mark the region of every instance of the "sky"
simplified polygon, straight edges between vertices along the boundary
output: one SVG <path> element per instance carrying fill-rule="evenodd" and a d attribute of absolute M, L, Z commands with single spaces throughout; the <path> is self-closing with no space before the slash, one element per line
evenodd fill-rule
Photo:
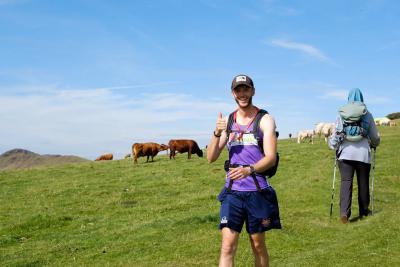
<path fill-rule="evenodd" d="M 281 138 L 287 138 L 290 132 L 294 135 L 300 130 L 313 128 L 317 122 L 335 122 L 338 108 L 346 103 L 348 91 L 356 87 L 361 89 L 368 108 L 374 117 L 382 117 L 394 112 L 400 112 L 400 2 L 395 0 L 314 1 L 234 0 L 175 0 L 133 1 L 77 0 L 61 1 L 39 0 L 0 0 L 0 154 L 15 148 L 27 149 L 40 154 L 75 155 L 92 159 L 103 153 L 113 153 L 117 159 L 130 152 L 132 144 L 136 142 L 168 143 L 170 139 L 182 138 L 195 140 L 204 148 L 211 138 L 219 112 L 226 116 L 236 108 L 230 89 L 232 78 L 238 74 L 246 74 L 253 78 L 256 90 L 253 102 L 257 107 L 265 109 L 274 117 Z"/>

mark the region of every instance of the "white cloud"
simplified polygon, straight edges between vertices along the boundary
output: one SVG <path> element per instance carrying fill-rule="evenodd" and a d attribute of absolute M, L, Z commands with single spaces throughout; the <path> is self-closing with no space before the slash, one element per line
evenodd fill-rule
<path fill-rule="evenodd" d="M 234 103 L 228 103 L 213 99 L 200 98 L 187 94 L 164 93 L 160 94 L 138 94 L 131 96 L 117 93 L 109 89 L 75 90 L 62 90 L 55 88 L 54 90 L 20 96 L 0 96 L 0 120 L 2 124 L 0 139 L 5 141 L 0 147 L 0 154 L 6 150 L 18 147 L 25 148 L 41 154 L 72 154 L 94 159 L 99 153 L 112 152 L 119 158 L 128 153 L 133 142 L 154 141 L 164 143 L 173 138 L 191 138 L 197 140 L 202 147 L 209 141 L 210 135 L 219 111 L 226 114 L 233 109 Z"/>
<path fill-rule="evenodd" d="M 153 83 L 141 84 L 124 86 L 116 86 L 110 87 L 94 88 L 96 89 L 100 89 L 117 90 L 131 89 L 140 88 L 148 88 L 160 86 L 164 86 L 175 85 L 180 84 L 180 82 L 174 81 L 168 81 L 164 82 Z"/>
<path fill-rule="evenodd" d="M 340 100 L 347 101 L 348 96 L 349 92 L 348 90 L 340 89 L 336 89 L 338 90 L 333 90 L 325 93 L 325 94 L 320 96 L 319 98 L 324 99 L 335 99 Z M 368 104 L 384 104 L 392 102 L 391 98 L 386 97 L 382 96 L 371 95 L 365 92 L 364 97 L 364 101 L 365 99 Z"/>
<path fill-rule="evenodd" d="M 331 60 L 325 55 L 325 54 L 315 47 L 311 45 L 303 43 L 293 42 L 288 41 L 279 39 L 274 39 L 269 43 L 275 46 L 292 50 L 296 50 L 308 55 L 321 61 L 325 61 L 327 62 Z"/>
<path fill-rule="evenodd" d="M 321 96 L 320 97 L 320 98 L 325 99 L 333 99 L 346 100 L 348 95 L 348 90 L 344 90 L 338 89 L 340 90 L 336 90 L 330 91 Z"/>
<path fill-rule="evenodd" d="M 373 104 L 384 104 L 392 102 L 392 99 L 387 97 L 369 97 L 368 99 L 368 103 Z"/>
<path fill-rule="evenodd" d="M 300 14 L 302 12 L 301 11 L 292 7 L 284 6 L 283 7 L 282 3 L 274 0 L 265 0 L 261 2 L 262 8 L 266 14 L 276 14 L 282 16 L 296 16 Z"/>

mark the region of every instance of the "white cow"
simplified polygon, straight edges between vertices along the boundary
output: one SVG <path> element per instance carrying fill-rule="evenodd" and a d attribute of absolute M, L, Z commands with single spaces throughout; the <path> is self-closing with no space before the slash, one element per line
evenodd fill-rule
<path fill-rule="evenodd" d="M 325 142 L 327 142 L 327 138 L 333 133 L 335 128 L 335 124 L 334 123 L 320 122 L 321 123 L 317 123 L 314 129 L 314 133 L 320 137 L 322 136 L 320 135 L 324 136 L 325 140 Z"/>
<path fill-rule="evenodd" d="M 319 136 L 319 137 L 321 136 L 321 132 L 323 127 L 325 124 L 325 122 L 320 122 L 318 123 L 317 123 L 314 129 L 314 134 Z"/>
<path fill-rule="evenodd" d="M 326 143 L 327 141 L 329 136 L 333 134 L 335 130 L 335 124 L 333 123 L 325 123 L 321 131 L 321 135 L 323 135 L 325 140 Z"/>
<path fill-rule="evenodd" d="M 384 118 L 375 118 L 374 120 L 376 125 L 379 126 L 389 126 L 390 122 L 390 118 L 389 120 L 387 117 L 382 117 Z"/>
<path fill-rule="evenodd" d="M 298 132 L 298 134 L 297 143 L 301 143 L 301 141 L 306 139 L 310 139 L 310 141 L 313 145 L 314 131 L 315 130 L 302 130 Z"/>

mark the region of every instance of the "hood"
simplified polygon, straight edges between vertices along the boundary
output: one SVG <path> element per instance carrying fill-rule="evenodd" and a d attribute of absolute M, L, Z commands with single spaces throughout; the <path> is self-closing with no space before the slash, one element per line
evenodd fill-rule
<path fill-rule="evenodd" d="M 348 103 L 355 102 L 362 102 L 362 103 L 364 102 L 363 97 L 363 95 L 360 89 L 356 88 L 352 89 L 349 93 L 348 98 Z"/>

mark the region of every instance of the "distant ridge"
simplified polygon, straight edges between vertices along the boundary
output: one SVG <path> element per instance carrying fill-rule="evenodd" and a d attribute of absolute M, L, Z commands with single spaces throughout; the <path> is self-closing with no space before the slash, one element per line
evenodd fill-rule
<path fill-rule="evenodd" d="M 76 163 L 88 161 L 89 160 L 79 157 L 75 156 L 49 155 L 41 155 L 28 150 L 17 148 L 8 151 L 0 155 L 0 170 L 26 169 L 27 168 L 42 167 L 72 163 Z"/>

